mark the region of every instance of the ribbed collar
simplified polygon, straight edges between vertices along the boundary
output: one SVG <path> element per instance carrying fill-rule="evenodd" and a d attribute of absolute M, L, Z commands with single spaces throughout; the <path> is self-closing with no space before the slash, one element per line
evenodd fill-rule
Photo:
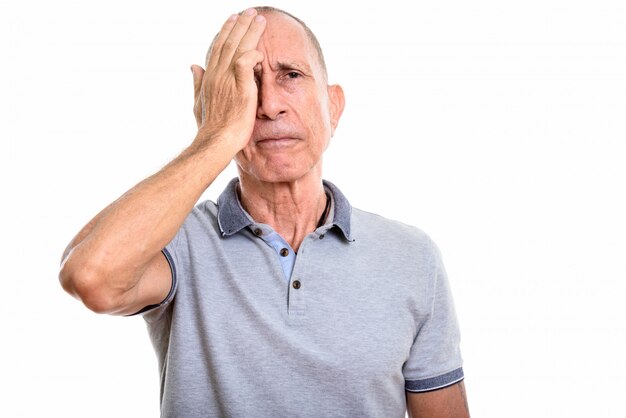
<path fill-rule="evenodd" d="M 229 236 L 254 223 L 246 213 L 240 203 L 237 190 L 239 179 L 234 177 L 229 183 L 218 199 L 218 225 L 223 236 Z M 345 238 L 349 241 L 354 241 L 351 235 L 350 223 L 352 207 L 347 199 L 335 185 L 328 181 L 323 180 L 323 185 L 332 195 L 334 206 L 334 214 L 332 224 L 340 229 Z"/>

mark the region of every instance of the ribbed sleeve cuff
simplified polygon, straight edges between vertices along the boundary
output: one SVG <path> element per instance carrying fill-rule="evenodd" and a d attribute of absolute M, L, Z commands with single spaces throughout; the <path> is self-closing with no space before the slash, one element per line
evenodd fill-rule
<path fill-rule="evenodd" d="M 451 385 L 459 382 L 464 379 L 464 373 L 462 367 L 439 376 L 426 379 L 416 380 L 405 380 L 405 390 L 412 392 L 426 392 L 444 388 Z"/>

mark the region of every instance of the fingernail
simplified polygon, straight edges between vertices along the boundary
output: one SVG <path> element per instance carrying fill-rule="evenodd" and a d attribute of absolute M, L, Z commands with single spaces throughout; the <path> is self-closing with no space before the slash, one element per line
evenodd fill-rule
<path fill-rule="evenodd" d="M 255 17 L 255 21 L 260 22 L 264 21 L 265 19 L 262 15 L 258 15 Z"/>
<path fill-rule="evenodd" d="M 255 14 L 256 12 L 257 11 L 253 8 L 249 8 L 251 9 L 247 9 L 245 12 L 246 15 L 251 16 Z"/>
<path fill-rule="evenodd" d="M 237 19 L 238 17 L 238 15 L 236 14 L 231 15 L 228 19 L 228 21 L 233 21 Z"/>

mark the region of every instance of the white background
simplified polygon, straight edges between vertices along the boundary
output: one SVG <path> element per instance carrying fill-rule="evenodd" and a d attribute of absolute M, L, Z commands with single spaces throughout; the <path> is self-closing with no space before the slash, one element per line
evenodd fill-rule
<path fill-rule="evenodd" d="M 382 2 L 273 2 L 304 19 L 318 35 L 325 52 L 332 82 L 343 84 L 347 98 L 346 110 L 325 161 L 325 177 L 339 185 L 355 206 L 419 226 L 433 237 L 442 251 L 454 292 L 462 331 L 468 397 L 474 417 L 623 417 L 626 365 L 625 282 L 626 278 L 626 3 L 622 1 L 533 0 L 516 2 L 489 0 L 420 2 L 408 8 L 406 3 L 393 0 Z M 97 316 L 62 292 L 56 278 L 60 254 L 69 240 L 95 213 L 141 179 L 159 169 L 185 147 L 194 136 L 190 63 L 202 64 L 208 44 L 227 16 L 252 4 L 238 1 L 40 1 L 0 2 L 0 136 L 2 271 L 0 314 L 0 417 L 153 417 L 158 415 L 158 378 L 156 362 L 142 319 Z M 213 200 L 236 171 L 231 166 L 204 195 Z"/>

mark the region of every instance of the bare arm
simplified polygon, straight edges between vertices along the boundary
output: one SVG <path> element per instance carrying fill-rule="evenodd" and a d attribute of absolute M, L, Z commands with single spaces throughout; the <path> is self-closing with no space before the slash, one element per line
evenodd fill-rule
<path fill-rule="evenodd" d="M 263 54 L 255 49 L 265 26 L 264 18 L 255 19 L 256 11 L 228 18 L 207 57 L 206 71 L 197 65 L 192 67 L 194 79 L 195 113 L 199 128 L 196 138 L 182 154 L 157 173 L 139 183 L 93 218 L 70 243 L 63 255 L 59 278 L 64 290 L 83 301 L 86 306 L 99 313 L 128 314 L 136 312 L 145 306 L 158 303 L 164 299 L 170 288 L 172 279 L 168 264 L 161 251 L 174 236 L 203 192 L 229 163 L 235 154 L 247 144 L 254 126 L 257 101 L 257 89 L 252 68 L 263 59 Z"/>
<path fill-rule="evenodd" d="M 463 380 L 460 382 L 445 388 L 423 393 L 416 393 L 406 392 L 407 400 L 407 409 L 409 418 L 469 418 L 469 411 L 465 389 Z"/>

